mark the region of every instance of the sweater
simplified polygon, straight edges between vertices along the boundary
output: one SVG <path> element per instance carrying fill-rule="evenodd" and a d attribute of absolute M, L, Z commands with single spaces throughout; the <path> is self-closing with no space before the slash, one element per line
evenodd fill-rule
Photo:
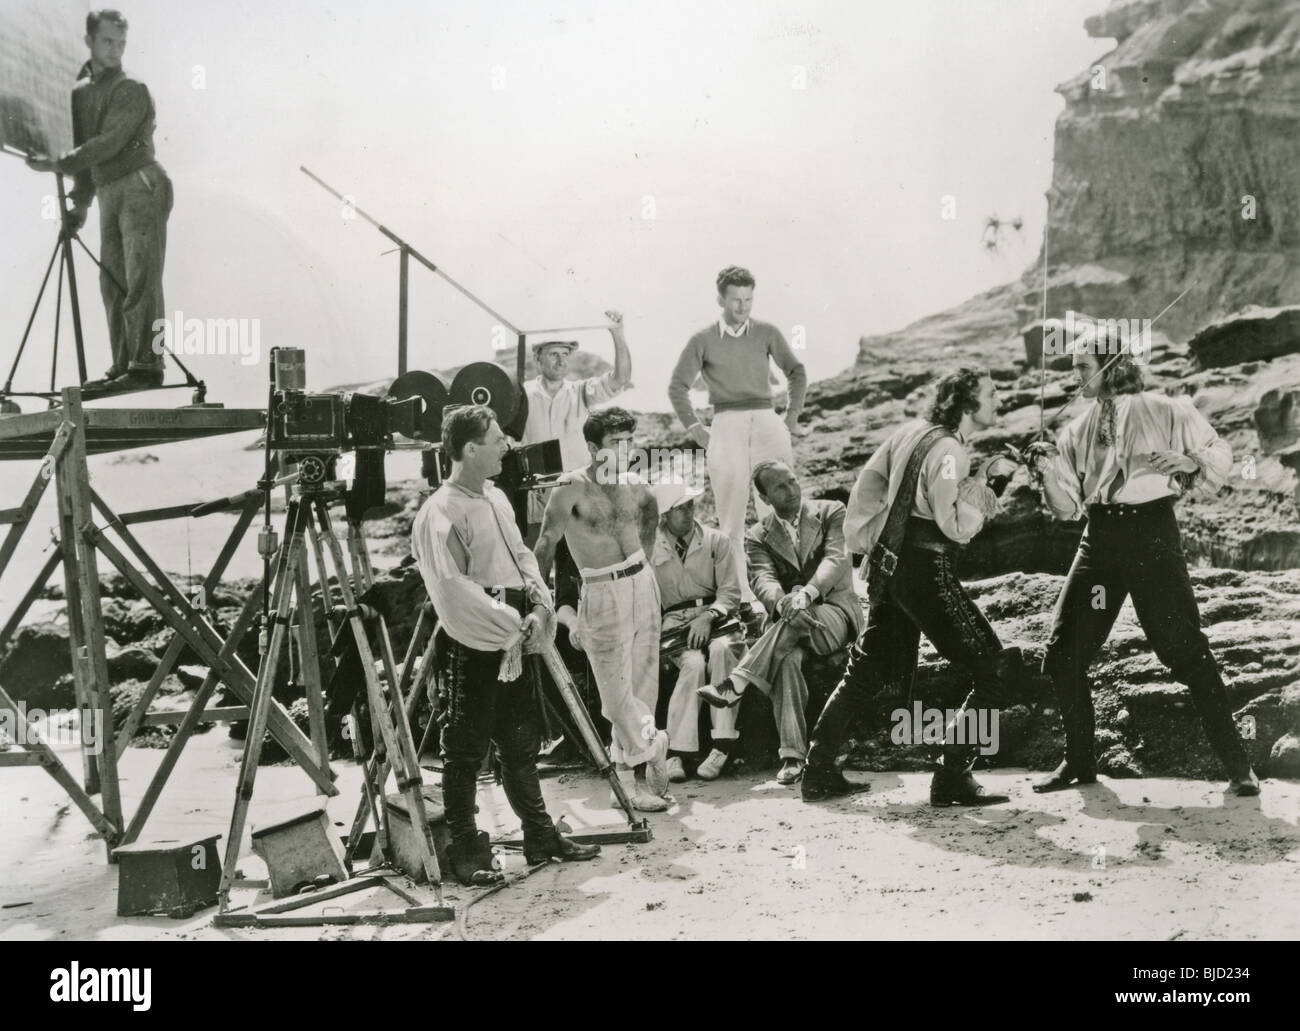
<path fill-rule="evenodd" d="M 789 412 L 797 416 L 802 409 L 807 384 L 806 371 L 776 326 L 751 319 L 748 330 L 740 337 L 723 337 L 716 322 L 693 335 L 680 356 L 671 377 L 668 394 L 673 410 L 687 429 L 698 421 L 688 394 L 696 376 L 702 374 L 714 412 L 770 408 L 769 359 L 773 359 L 787 378 L 789 387 Z"/>

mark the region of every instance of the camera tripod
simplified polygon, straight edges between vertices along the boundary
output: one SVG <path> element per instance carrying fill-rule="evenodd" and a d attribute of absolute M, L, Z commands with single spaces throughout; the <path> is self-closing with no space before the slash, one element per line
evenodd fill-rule
<path fill-rule="evenodd" d="M 56 390 L 59 342 L 65 277 L 71 318 L 79 384 L 85 385 L 88 380 L 80 303 L 73 246 L 74 240 L 114 288 L 125 296 L 126 290 L 114 272 L 104 266 L 67 221 L 67 198 L 63 176 L 55 173 L 60 218 L 60 229 L 17 350 L 0 394 L 0 413 L 17 414 L 17 406 L 8 398 L 25 396 L 44 398 L 52 408 L 61 394 Z M 50 387 L 48 391 L 14 391 L 12 383 L 26 348 L 56 262 L 59 268 L 55 291 L 55 316 L 50 374 Z M 164 347 L 164 353 L 173 360 L 185 376 L 185 383 L 141 388 L 147 391 L 188 387 L 194 389 L 193 404 L 204 404 L 207 388 L 205 382 L 196 378 L 170 347 Z"/>
<path fill-rule="evenodd" d="M 288 502 L 284 537 L 276 555 L 268 639 L 259 664 L 220 883 L 217 926 L 272 925 L 289 922 L 337 922 L 330 919 L 264 916 L 372 886 L 387 879 L 369 876 L 253 913 L 229 912 L 229 902 L 271 704 L 277 664 L 289 634 L 295 594 L 298 602 L 298 643 L 307 690 L 320 702 L 321 689 L 311 616 L 311 588 L 306 549 L 308 534 L 316 556 L 326 613 L 330 613 L 328 578 L 324 561 L 326 550 L 335 569 L 346 622 L 359 656 L 374 733 L 373 758 L 368 765 L 360 755 L 363 773 L 362 826 L 368 810 L 376 820 L 376 853 L 389 853 L 383 790 L 389 771 L 396 774 L 397 788 L 406 799 L 426 880 L 435 894 L 436 906 L 415 906 L 402 913 L 350 914 L 346 922 L 359 922 L 363 919 L 450 920 L 455 912 L 442 905 L 441 874 L 424 804 L 422 777 L 385 626 L 380 618 L 378 637 L 388 683 L 382 685 L 375 671 L 375 656 L 368 637 L 366 609 L 358 601 L 328 509 L 329 491 L 298 485 Z M 348 543 L 359 577 L 369 573 L 363 543 L 351 532 Z M 355 831 L 349 839 L 349 859 L 360 837 Z M 407 901 L 415 901 L 390 882 L 385 883 Z"/>

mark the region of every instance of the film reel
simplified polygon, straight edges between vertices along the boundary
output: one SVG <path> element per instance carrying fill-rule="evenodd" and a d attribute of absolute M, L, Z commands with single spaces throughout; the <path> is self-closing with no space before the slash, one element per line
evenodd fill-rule
<path fill-rule="evenodd" d="M 436 373 L 419 370 L 411 370 L 396 378 L 389 387 L 388 396 L 396 400 L 401 400 L 414 396 L 420 396 L 424 402 L 424 412 L 420 424 L 419 439 L 436 443 L 440 439 L 443 410 L 450 400 L 448 387 L 445 378 Z"/>
<path fill-rule="evenodd" d="M 489 362 L 474 362 L 463 367 L 452 380 L 449 401 L 455 405 L 485 405 L 492 409 L 502 430 L 516 439 L 521 439 L 527 416 L 528 408 L 526 395 L 512 374 L 497 364 Z"/>

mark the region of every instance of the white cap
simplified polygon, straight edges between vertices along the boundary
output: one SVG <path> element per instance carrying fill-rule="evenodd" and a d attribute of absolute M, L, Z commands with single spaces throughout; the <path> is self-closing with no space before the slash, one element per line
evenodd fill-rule
<path fill-rule="evenodd" d="M 681 481 L 670 481 L 654 484 L 653 488 L 660 514 L 689 500 L 693 500 L 703 493 L 702 489 Z"/>

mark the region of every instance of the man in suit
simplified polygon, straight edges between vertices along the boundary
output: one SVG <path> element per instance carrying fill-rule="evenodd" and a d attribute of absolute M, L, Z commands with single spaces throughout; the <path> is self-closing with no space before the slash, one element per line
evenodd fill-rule
<path fill-rule="evenodd" d="M 753 471 L 753 486 L 772 510 L 747 533 L 745 544 L 750 586 L 772 621 L 728 677 L 715 686 L 703 685 L 697 693 L 713 706 L 737 706 L 746 687 L 751 683 L 771 699 L 777 719 L 782 765 L 776 780 L 788 786 L 801 779 L 807 754 L 806 704 L 809 691 L 801 669 L 806 648 L 822 656 L 843 648 L 862 631 L 862 610 L 851 582 L 851 564 L 844 537 L 845 505 L 832 500 L 805 500 L 792 470 L 784 461 L 761 461 Z"/>

